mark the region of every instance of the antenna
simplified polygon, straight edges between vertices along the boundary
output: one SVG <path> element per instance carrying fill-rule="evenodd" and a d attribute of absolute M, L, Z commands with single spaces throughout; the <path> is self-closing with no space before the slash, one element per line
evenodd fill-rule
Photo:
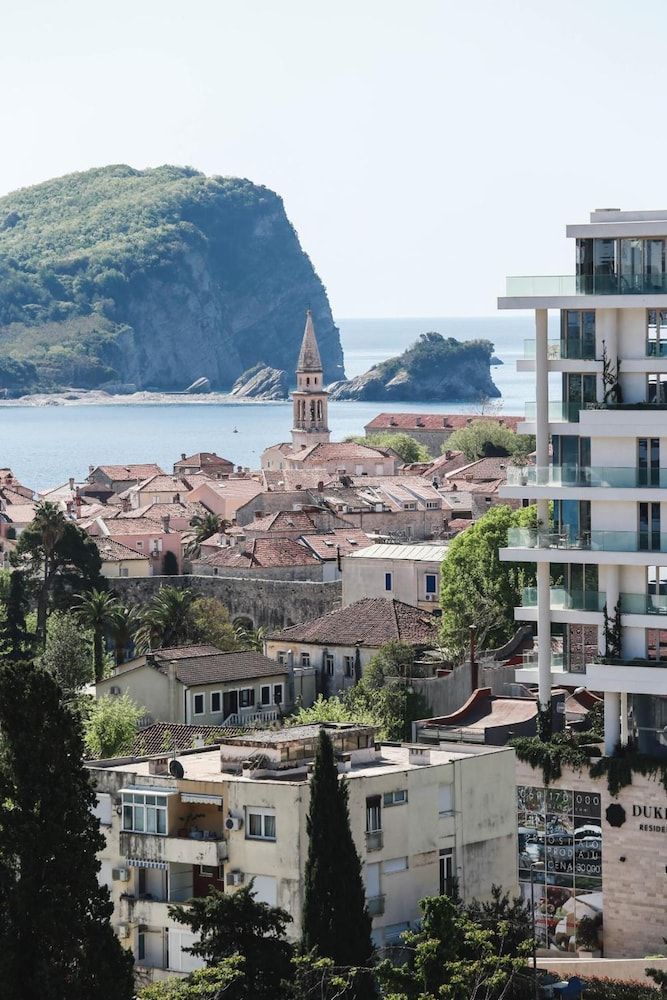
<path fill-rule="evenodd" d="M 172 776 L 179 780 L 183 779 L 184 775 L 184 770 L 182 764 L 175 758 L 170 761 L 169 766 L 169 771 Z"/>

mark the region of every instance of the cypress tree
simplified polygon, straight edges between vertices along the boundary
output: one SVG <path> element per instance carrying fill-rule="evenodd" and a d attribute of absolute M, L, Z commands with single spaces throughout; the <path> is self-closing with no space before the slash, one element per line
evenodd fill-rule
<path fill-rule="evenodd" d="M 92 809 L 96 798 L 81 756 L 83 747 L 79 720 L 65 705 L 56 679 L 46 670 L 30 663 L 0 663 L 0 981 L 3 1000 L 129 1000 L 133 995 L 132 956 L 123 950 L 109 922 L 112 909 L 107 888 L 98 885 L 96 853 L 105 843 Z"/>
<path fill-rule="evenodd" d="M 318 955 L 332 959 L 336 966 L 364 966 L 369 962 L 373 949 L 371 938 L 371 920 L 366 908 L 364 888 L 361 876 L 361 863 L 353 841 L 349 825 L 348 790 L 345 780 L 339 779 L 331 740 L 322 726 L 319 735 L 314 767 L 310 785 L 310 803 L 307 821 L 309 844 L 305 873 L 305 897 L 303 917 L 303 947 L 308 951 L 315 949 Z"/>

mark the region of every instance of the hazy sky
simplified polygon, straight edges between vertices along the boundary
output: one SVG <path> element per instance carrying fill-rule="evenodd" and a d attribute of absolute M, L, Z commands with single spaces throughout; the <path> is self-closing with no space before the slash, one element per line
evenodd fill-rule
<path fill-rule="evenodd" d="M 659 208 L 667 206 L 664 42 L 667 35 L 667 2 L 659 0 L 277 0 L 3 0 L 0 70 L 0 193 L 89 166 L 124 162 L 140 168 L 165 163 L 190 164 L 207 173 L 245 176 L 279 192 L 339 316 L 483 315 L 492 313 L 506 274 L 569 273 L 573 268 L 573 250 L 564 239 L 565 222 L 583 221 L 594 207 Z"/>

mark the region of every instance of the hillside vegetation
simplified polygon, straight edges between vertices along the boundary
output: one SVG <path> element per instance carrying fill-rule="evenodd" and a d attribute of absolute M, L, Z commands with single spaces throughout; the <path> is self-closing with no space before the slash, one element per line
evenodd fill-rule
<path fill-rule="evenodd" d="M 0 198 L 0 385 L 16 391 L 72 385 L 94 387 L 110 382 L 131 383 L 141 388 L 181 389 L 196 378 L 206 375 L 214 388 L 227 388 L 243 371 L 260 362 L 293 371 L 303 330 L 305 308 L 313 309 L 327 379 L 342 377 L 342 352 L 325 291 L 284 212 L 282 201 L 274 192 L 243 179 L 204 176 L 193 169 L 168 166 L 142 171 L 121 164 L 69 175 Z"/>

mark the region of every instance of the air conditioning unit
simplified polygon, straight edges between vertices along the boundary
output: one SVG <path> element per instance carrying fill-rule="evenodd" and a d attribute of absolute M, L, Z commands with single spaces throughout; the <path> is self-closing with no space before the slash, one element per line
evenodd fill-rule
<path fill-rule="evenodd" d="M 245 876 L 244 877 L 244 873 L 238 870 L 234 870 L 229 872 L 227 878 L 227 884 L 231 886 L 239 886 L 243 885 Z"/>
<path fill-rule="evenodd" d="M 427 602 L 435 602 L 436 600 L 436 595 L 434 594 L 426 594 L 424 600 Z"/>
<path fill-rule="evenodd" d="M 119 686 L 114 685 L 110 687 L 110 695 L 114 696 L 118 696 L 121 694 L 121 690 Z"/>
<path fill-rule="evenodd" d="M 117 928 L 117 934 L 120 939 L 127 939 L 129 936 L 129 926 L 126 924 L 120 924 Z"/>
<path fill-rule="evenodd" d="M 112 880 L 117 881 L 125 882 L 129 881 L 129 870 L 126 868 L 112 868 Z"/>
<path fill-rule="evenodd" d="M 225 829 L 229 831 L 237 831 L 241 829 L 243 824 L 243 821 L 241 817 L 234 816 L 230 814 L 225 821 Z"/>

